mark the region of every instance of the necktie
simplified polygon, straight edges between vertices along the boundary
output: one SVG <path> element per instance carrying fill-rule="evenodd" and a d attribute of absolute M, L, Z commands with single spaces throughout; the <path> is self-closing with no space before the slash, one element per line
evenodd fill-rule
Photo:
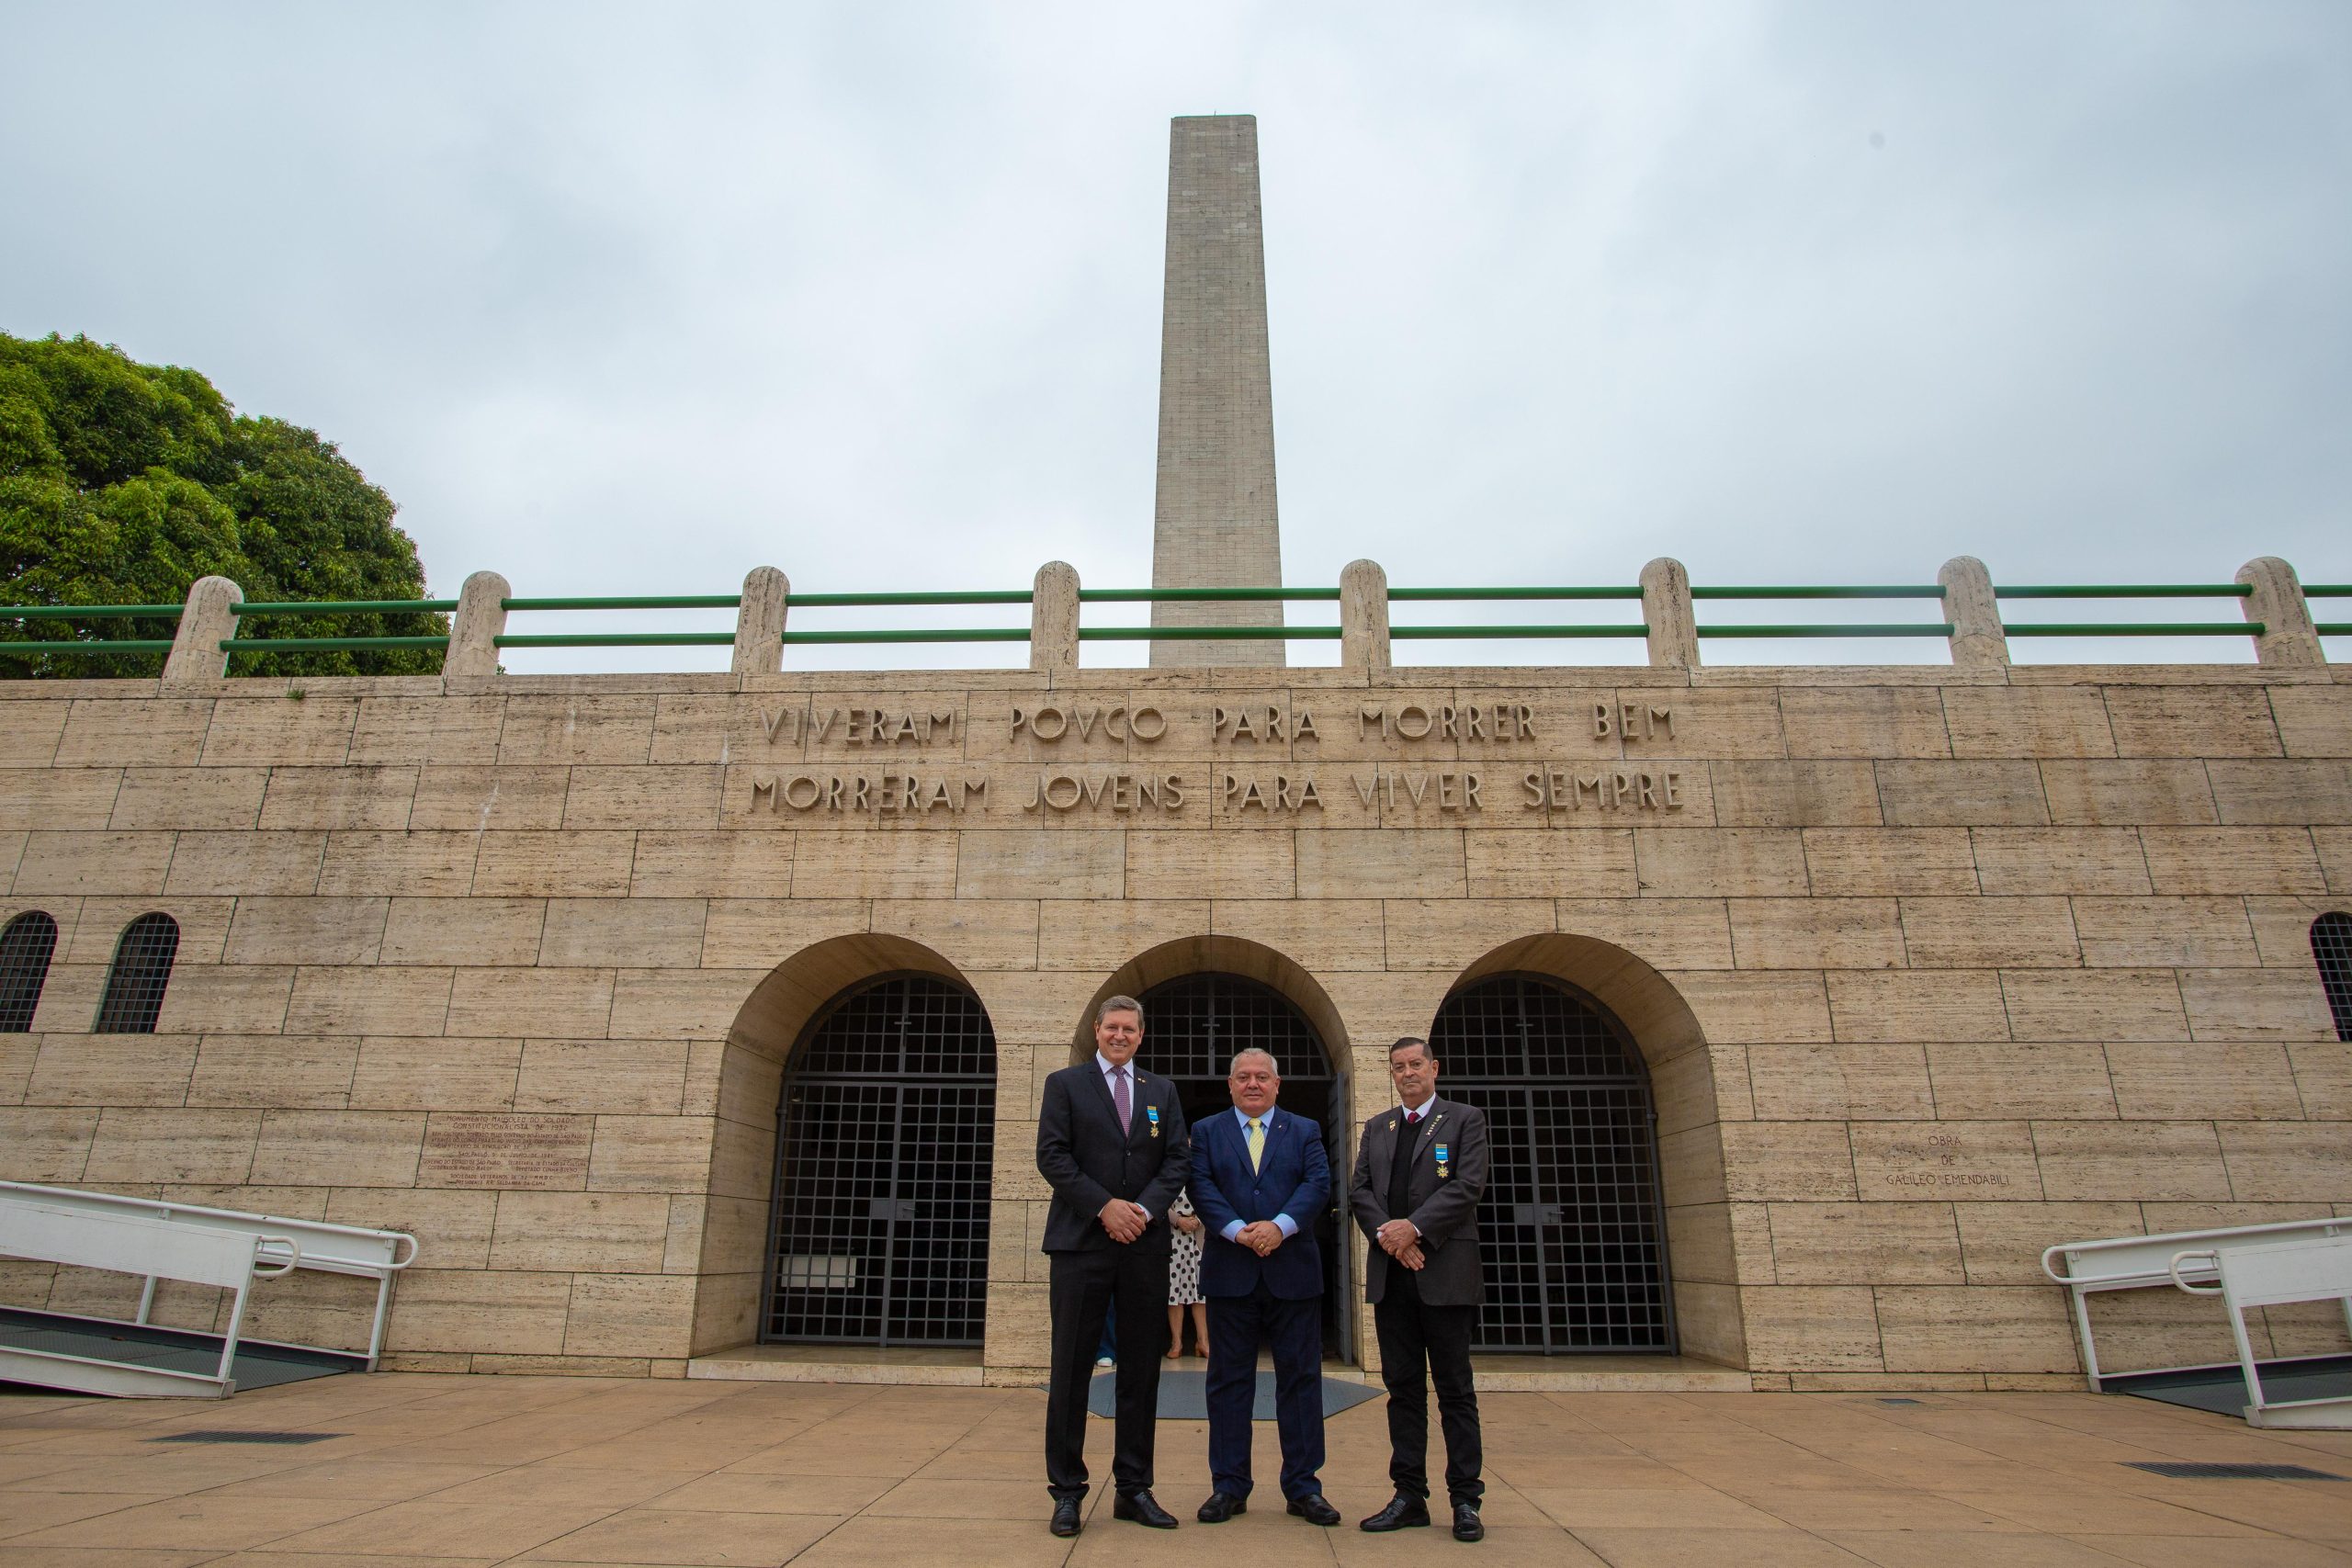
<path fill-rule="evenodd" d="M 1263 1131 L 1259 1118 L 1249 1119 L 1246 1145 L 1251 1160 L 1253 1172 L 1261 1169 L 1263 1143 Z"/>
<path fill-rule="evenodd" d="M 1132 1107 L 1125 1067 L 1122 1066 L 1113 1070 L 1114 1105 L 1124 1132 L 1131 1131 Z"/>

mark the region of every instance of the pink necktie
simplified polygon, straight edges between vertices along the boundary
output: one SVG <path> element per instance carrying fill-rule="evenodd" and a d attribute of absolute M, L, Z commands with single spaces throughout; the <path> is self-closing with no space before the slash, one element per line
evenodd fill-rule
<path fill-rule="evenodd" d="M 1128 1089 L 1126 1069 L 1123 1066 L 1114 1069 L 1114 1103 L 1124 1132 L 1131 1130 L 1132 1106 Z"/>

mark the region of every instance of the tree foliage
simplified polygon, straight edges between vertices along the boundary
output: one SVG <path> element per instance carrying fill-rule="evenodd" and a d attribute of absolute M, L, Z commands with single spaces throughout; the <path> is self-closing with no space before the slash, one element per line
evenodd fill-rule
<path fill-rule="evenodd" d="M 247 601 L 412 600 L 424 597 L 424 575 L 413 541 L 393 524 L 394 502 L 317 433 L 277 419 L 239 414 L 204 376 L 185 367 L 141 366 L 116 348 L 78 337 L 25 340 L 0 333 L 0 560 L 11 605 L 177 604 L 198 577 L 214 573 L 237 581 Z M 232 670 L 246 674 L 433 673 L 441 663 L 435 649 L 237 654 Z M 446 616 L 412 614 L 253 618 L 239 628 L 243 638 L 446 635 Z M 11 621 L 0 608 L 0 644 L 120 638 L 169 639 L 171 621 Z M 12 655 L 0 663 L 0 676 L 153 674 L 162 660 L 154 655 Z"/>

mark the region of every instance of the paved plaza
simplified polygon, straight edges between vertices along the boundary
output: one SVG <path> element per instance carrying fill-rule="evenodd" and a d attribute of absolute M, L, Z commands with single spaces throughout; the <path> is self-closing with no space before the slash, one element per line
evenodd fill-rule
<path fill-rule="evenodd" d="M 243 1394 L 224 1404 L 0 1397 L 0 1568 L 389 1568 L 392 1564 L 734 1564 L 1192 1562 L 1206 1551 L 1261 1568 L 1292 1563 L 1467 1562 L 1662 1568 L 1875 1563 L 1898 1568 L 1962 1563 L 2261 1568 L 2352 1563 L 2352 1481 L 2170 1480 L 2128 1466 L 2161 1461 L 2286 1463 L 2352 1476 L 2352 1434 L 2265 1434 L 2230 1419 L 2125 1397 L 2062 1393 L 1498 1393 L 1487 1397 L 1489 1539 L 1467 1547 L 1433 1529 L 1370 1538 L 1351 1525 L 1385 1499 L 1384 1420 L 1376 1400 L 1330 1419 L 1328 1489 L 1351 1523 L 1327 1532 L 1283 1515 L 1268 1484 L 1247 1517 L 1213 1529 L 1189 1519 L 1207 1487 L 1204 1423 L 1162 1424 L 1158 1495 L 1188 1522 L 1170 1535 L 1112 1521 L 1097 1492 L 1086 1531 L 1073 1543 L 1049 1538 L 1040 1455 L 1043 1393 L 1032 1390 L 389 1374 L 329 1378 Z M 222 1431 L 335 1434 L 306 1444 L 172 1440 Z M 1097 1475 L 1108 1471 L 1109 1423 L 1092 1422 Z M 1271 1424 L 1258 1430 L 1261 1469 L 1274 1470 Z"/>

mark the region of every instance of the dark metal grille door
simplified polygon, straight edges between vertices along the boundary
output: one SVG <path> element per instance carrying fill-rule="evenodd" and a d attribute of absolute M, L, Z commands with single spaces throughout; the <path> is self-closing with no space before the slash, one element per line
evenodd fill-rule
<path fill-rule="evenodd" d="M 2352 1040 L 2352 914 L 2331 912 L 2319 916 L 2311 928 L 2311 942 L 2339 1042 Z"/>
<path fill-rule="evenodd" d="M 93 1031 L 97 1033 L 152 1032 L 155 1029 L 181 935 L 175 920 L 166 914 L 151 913 L 140 916 L 128 925 L 119 940 Z"/>
<path fill-rule="evenodd" d="M 1654 1116 L 1646 1074 L 1618 1024 L 1599 1008 L 1555 981 L 1532 976 L 1504 976 L 1480 982 L 1448 998 L 1431 1031 L 1441 1065 L 1440 1092 L 1487 1112 L 1491 1171 L 1478 1211 L 1486 1291 L 1473 1348 L 1484 1351 L 1673 1353 L 1675 1345 Z"/>
<path fill-rule="evenodd" d="M 59 931 L 54 919 L 43 911 L 28 911 L 11 920 L 0 937 L 0 1032 L 23 1032 L 30 1030 L 56 944 Z"/>
<path fill-rule="evenodd" d="M 985 1308 L 996 1067 L 992 1029 L 978 998 L 951 983 L 930 976 L 903 976 L 872 983 L 838 999 L 808 1038 L 785 1077 L 762 1339 L 891 1345 L 977 1346 L 981 1342 Z"/>

